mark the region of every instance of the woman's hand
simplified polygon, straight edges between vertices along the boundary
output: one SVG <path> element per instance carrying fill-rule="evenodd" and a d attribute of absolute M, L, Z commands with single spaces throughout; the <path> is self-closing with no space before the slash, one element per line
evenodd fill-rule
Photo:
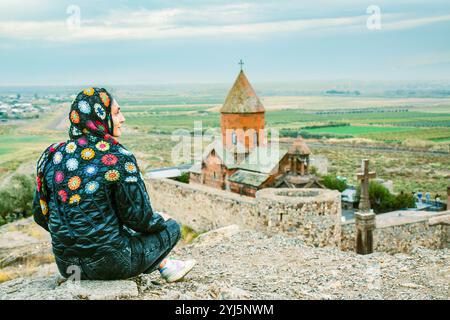
<path fill-rule="evenodd" d="M 171 219 L 173 218 L 169 215 L 165 213 L 159 212 L 160 216 L 165 220 L 163 221 L 166 221 L 170 219 Z"/>

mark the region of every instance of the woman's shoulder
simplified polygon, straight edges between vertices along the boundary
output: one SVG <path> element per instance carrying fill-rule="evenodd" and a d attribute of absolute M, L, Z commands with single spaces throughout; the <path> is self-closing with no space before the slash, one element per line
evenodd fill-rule
<path fill-rule="evenodd" d="M 64 140 L 63 142 L 59 142 L 53 143 L 46 148 L 42 153 L 37 162 L 37 167 L 38 169 L 50 159 L 54 156 L 54 154 L 60 150 L 66 143 Z"/>
<path fill-rule="evenodd" d="M 128 149 L 124 146 L 121 144 L 119 143 L 111 146 L 111 152 L 118 156 L 122 161 L 131 161 L 136 162 L 136 159 L 134 154 Z"/>
<path fill-rule="evenodd" d="M 114 144 L 106 140 L 101 140 L 96 142 L 95 147 L 100 154 L 97 160 L 99 165 L 98 175 L 102 176 L 106 179 L 105 183 L 132 182 L 137 182 L 140 176 L 140 171 L 134 154 L 121 144 Z"/>

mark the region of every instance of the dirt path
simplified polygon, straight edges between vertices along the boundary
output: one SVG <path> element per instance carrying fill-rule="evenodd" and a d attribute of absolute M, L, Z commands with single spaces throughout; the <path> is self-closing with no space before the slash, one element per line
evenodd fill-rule
<path fill-rule="evenodd" d="M 69 126 L 68 125 L 68 118 L 67 109 L 65 106 L 61 106 L 60 108 L 59 106 L 59 110 L 55 111 L 54 119 L 48 123 L 45 127 L 45 129 L 50 130 L 58 130 L 60 131 L 67 130 Z"/>

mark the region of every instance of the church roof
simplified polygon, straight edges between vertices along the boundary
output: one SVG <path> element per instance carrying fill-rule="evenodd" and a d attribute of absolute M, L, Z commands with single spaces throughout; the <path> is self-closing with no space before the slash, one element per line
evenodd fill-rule
<path fill-rule="evenodd" d="M 258 187 L 269 178 L 269 175 L 255 172 L 252 172 L 244 170 L 238 170 L 228 178 L 229 181 L 238 183 L 248 185 L 255 187 Z"/>
<path fill-rule="evenodd" d="M 241 70 L 237 78 L 229 92 L 221 109 L 220 110 L 221 113 L 253 113 L 264 112 L 265 110 L 256 93 L 242 70 Z"/>
<path fill-rule="evenodd" d="M 291 146 L 288 151 L 289 155 L 290 154 L 308 155 L 312 153 L 311 152 L 309 148 L 306 144 L 301 137 L 298 137 Z"/>
<path fill-rule="evenodd" d="M 251 152 L 246 159 L 241 162 L 237 167 L 248 171 L 258 172 L 262 173 L 267 174 L 271 173 L 274 168 L 278 165 L 280 161 L 287 152 L 287 151 L 276 148 L 260 147 L 255 147 Z"/>
<path fill-rule="evenodd" d="M 208 145 L 203 153 L 202 160 L 203 161 L 205 161 L 212 151 L 214 150 L 217 156 L 221 159 L 223 164 L 228 168 L 234 168 L 236 165 L 234 158 L 234 156 L 230 151 L 223 147 L 222 141 L 221 139 L 217 139 L 212 142 L 212 143 Z"/>
<path fill-rule="evenodd" d="M 201 163 L 199 162 L 194 164 L 190 167 L 189 172 L 195 173 L 197 174 L 201 174 Z"/>

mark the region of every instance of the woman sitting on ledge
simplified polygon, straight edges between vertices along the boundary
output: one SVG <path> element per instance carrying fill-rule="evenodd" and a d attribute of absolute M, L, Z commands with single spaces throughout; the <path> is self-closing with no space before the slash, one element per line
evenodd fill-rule
<path fill-rule="evenodd" d="M 136 276 L 142 273 L 150 273 L 158 269 L 165 280 L 171 282 L 182 279 L 194 266 L 195 260 L 182 261 L 165 258 L 181 237 L 179 224 L 167 215 L 153 210 L 134 155 L 116 140 L 121 134 L 121 127 L 125 119 L 117 103 L 104 88 L 89 88 L 79 93 L 73 103 L 69 114 L 70 124 L 68 141 L 54 144 L 46 149 L 37 163 L 37 187 L 34 200 L 33 211 L 35 221 L 51 234 L 53 251 L 59 271 L 65 277 L 71 276 L 77 266 L 82 279 L 101 280 L 124 279 Z"/>

